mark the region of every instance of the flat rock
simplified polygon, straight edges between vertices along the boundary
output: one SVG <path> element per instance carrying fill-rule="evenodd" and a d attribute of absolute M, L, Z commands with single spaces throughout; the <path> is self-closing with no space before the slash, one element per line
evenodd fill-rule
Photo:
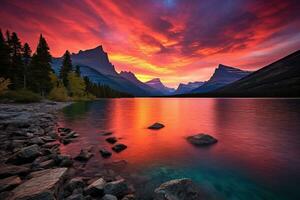
<path fill-rule="evenodd" d="M 103 158 L 107 158 L 111 156 L 113 154 L 104 148 L 100 149 L 99 151 Z"/>
<path fill-rule="evenodd" d="M 0 178 L 3 178 L 15 175 L 24 175 L 30 172 L 30 169 L 28 167 L 12 165 L 0 165 Z"/>
<path fill-rule="evenodd" d="M 157 122 L 148 127 L 148 129 L 150 129 L 157 130 L 166 127 L 162 124 Z"/>
<path fill-rule="evenodd" d="M 106 194 L 110 194 L 120 198 L 127 194 L 128 194 L 129 190 L 128 186 L 125 180 L 124 179 L 120 179 L 120 180 L 109 182 L 105 185 L 104 189 L 104 193 Z"/>
<path fill-rule="evenodd" d="M 200 200 L 204 200 L 203 195 L 198 187 L 189 179 L 176 179 L 164 183 L 160 185 L 156 190 L 155 188 L 154 200 Z"/>
<path fill-rule="evenodd" d="M 86 188 L 85 189 L 85 193 L 89 195 L 96 196 L 102 196 L 104 193 L 104 188 L 106 184 L 106 181 L 102 178 L 100 178 L 98 179 L 92 183 Z"/>
<path fill-rule="evenodd" d="M 116 145 L 112 147 L 112 150 L 118 153 L 126 149 L 128 147 L 124 144 L 123 144 L 119 143 L 121 144 L 116 144 Z"/>
<path fill-rule="evenodd" d="M 17 187 L 12 191 L 12 198 L 10 199 L 19 200 L 29 200 L 33 199 L 38 200 L 51 200 L 62 199 L 63 193 L 63 183 L 66 176 L 67 170 L 67 168 L 55 168 L 57 169 L 52 169 L 44 170 L 34 174 L 32 177 L 33 177 Z"/>
<path fill-rule="evenodd" d="M 5 179 L 0 179 L 0 192 L 2 192 L 6 190 L 9 190 L 15 187 L 21 183 L 21 179 L 17 176 L 10 176 L 12 177 L 3 178 Z"/>
<path fill-rule="evenodd" d="M 109 137 L 105 139 L 108 143 L 113 144 L 117 142 L 117 138 L 115 137 Z"/>
<path fill-rule="evenodd" d="M 192 144 L 198 146 L 205 146 L 217 143 L 218 141 L 217 139 L 207 134 L 200 133 L 200 134 L 195 135 L 187 137 L 187 140 Z"/>

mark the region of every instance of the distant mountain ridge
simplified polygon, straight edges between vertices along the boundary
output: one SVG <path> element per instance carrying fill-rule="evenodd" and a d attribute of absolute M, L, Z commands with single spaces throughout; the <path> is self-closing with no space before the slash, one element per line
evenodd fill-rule
<path fill-rule="evenodd" d="M 257 96 L 292 97 L 300 97 L 300 50 L 295 52 L 262 68 L 243 78 L 231 84 L 219 89 L 215 91 L 215 95 L 230 96 Z"/>
<path fill-rule="evenodd" d="M 186 84 L 180 83 L 178 87 L 174 93 L 175 94 L 182 94 L 191 92 L 192 90 L 197 88 L 204 84 L 206 82 L 190 82 Z"/>
<path fill-rule="evenodd" d="M 168 95 L 174 92 L 175 90 L 174 88 L 170 88 L 165 86 L 161 81 L 159 78 L 155 78 L 151 80 L 150 80 L 144 83 L 151 87 L 161 92 L 162 94 L 167 95 Z"/>
<path fill-rule="evenodd" d="M 219 64 L 218 68 L 215 69 L 214 73 L 211 78 L 202 85 L 199 87 L 191 91 L 191 93 L 206 93 L 217 89 L 223 87 L 248 75 L 252 72 L 248 71 L 246 71 L 233 67 L 227 66 L 222 64 Z"/>
<path fill-rule="evenodd" d="M 135 75 L 134 73 L 127 71 L 122 71 L 118 74 L 124 78 L 130 81 L 141 88 L 148 92 L 149 92 L 149 94 L 154 96 L 158 95 L 160 95 L 158 96 L 163 95 L 162 92 L 150 86 L 145 83 L 141 82 Z"/>

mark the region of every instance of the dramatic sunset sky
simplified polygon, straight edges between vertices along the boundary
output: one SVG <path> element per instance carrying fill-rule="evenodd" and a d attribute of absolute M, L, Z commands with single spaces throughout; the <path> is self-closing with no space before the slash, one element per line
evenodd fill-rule
<path fill-rule="evenodd" d="M 35 49 L 39 34 L 43 34 L 48 42 L 53 56 L 61 56 L 67 48 L 72 52 L 93 48 L 101 44 L 118 71 L 125 70 L 134 72 L 143 81 L 159 76 L 163 82 L 170 86 L 176 87 L 180 82 L 207 80 L 213 72 L 215 67 L 220 63 L 249 70 L 257 69 L 300 48 L 300 3 L 296 0 L 210 0 L 95 0 L 58 0 L 52 1 L 30 0 L 1 0 L 0 13 L 0 27 L 3 32 L 7 29 L 17 32 L 23 42 L 27 41 Z"/>

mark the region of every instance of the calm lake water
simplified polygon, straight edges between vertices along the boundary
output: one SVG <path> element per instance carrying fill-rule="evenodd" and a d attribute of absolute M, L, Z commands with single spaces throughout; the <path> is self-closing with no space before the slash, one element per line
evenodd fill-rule
<path fill-rule="evenodd" d="M 208 99 L 145 98 L 132 98 L 130 99 L 111 99 L 77 103 L 65 108 L 58 119 L 61 126 L 70 127 L 82 135 L 77 142 L 61 147 L 62 152 L 73 155 L 79 154 L 80 149 L 91 145 L 95 147 L 95 156 L 87 164 L 86 168 L 92 173 L 96 174 L 105 163 L 120 160 L 127 160 L 126 169 L 122 169 L 124 176 L 134 182 L 140 196 L 144 199 L 148 199 L 151 192 L 163 182 L 171 179 L 187 177 L 192 179 L 211 195 L 213 199 L 248 200 L 295 200 L 300 198 L 300 99 Z M 100 134 L 104 131 L 113 131 L 113 135 L 120 138 L 119 142 L 126 144 L 129 148 L 118 154 L 114 154 L 110 159 L 102 159 L 98 151 L 100 147 L 112 148 L 105 141 L 105 137 Z M 198 133 L 207 133 L 212 135 L 220 141 L 216 144 L 207 148 L 198 148 L 188 143 L 184 137 Z M 157 131 L 146 128 L 155 122 L 162 122 L 166 127 Z"/>

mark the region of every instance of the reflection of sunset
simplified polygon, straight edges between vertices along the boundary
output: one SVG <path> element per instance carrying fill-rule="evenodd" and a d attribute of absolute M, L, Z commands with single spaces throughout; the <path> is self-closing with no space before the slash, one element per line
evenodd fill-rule
<path fill-rule="evenodd" d="M 45 36 L 48 42 L 53 56 L 61 56 L 67 49 L 73 52 L 93 48 L 101 44 L 108 53 L 110 59 L 118 71 L 125 70 L 135 72 L 144 82 L 155 77 L 160 77 L 168 86 L 175 86 L 180 82 L 207 80 L 217 65 L 221 63 L 249 70 L 254 70 L 280 58 L 294 51 L 299 49 L 300 36 L 298 31 L 299 23 L 299 3 L 293 0 L 283 1 L 276 0 L 272 1 L 192 1 L 172 0 L 136 1 L 132 0 L 124 1 L 111 0 L 107 1 L 93 1 L 89 0 L 68 2 L 56 0 L 52 1 L 37 1 L 30 3 L 23 1 L 5 1 L 1 3 L 1 15 L 0 22 L 2 31 L 9 29 L 20 34 L 21 41 L 28 41 L 34 50 L 40 32 Z"/>

